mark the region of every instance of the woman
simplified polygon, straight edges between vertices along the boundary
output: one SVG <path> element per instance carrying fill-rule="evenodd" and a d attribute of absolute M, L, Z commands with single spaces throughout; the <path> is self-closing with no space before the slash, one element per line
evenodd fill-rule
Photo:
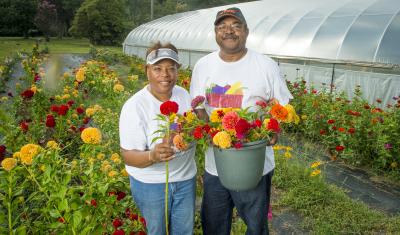
<path fill-rule="evenodd" d="M 159 122 L 155 119 L 157 114 L 160 114 L 160 105 L 167 100 L 175 101 L 179 106 L 179 114 L 191 109 L 190 103 L 191 99 L 187 91 L 181 87 L 175 85 L 178 75 L 179 62 L 177 49 L 171 44 L 162 44 L 158 42 L 148 49 L 145 70 L 149 84 L 134 95 L 125 103 L 121 111 L 119 127 L 121 151 L 125 161 L 126 169 L 129 174 L 132 195 L 146 222 L 149 235 L 158 235 L 166 233 L 165 228 L 164 198 L 166 177 L 165 162 L 169 160 L 169 193 L 168 197 L 169 229 L 171 234 L 193 234 L 195 202 L 195 185 L 196 165 L 194 159 L 195 149 L 190 149 L 175 158 L 174 151 L 167 140 L 151 143 L 156 136 L 155 132 L 159 126 Z"/>

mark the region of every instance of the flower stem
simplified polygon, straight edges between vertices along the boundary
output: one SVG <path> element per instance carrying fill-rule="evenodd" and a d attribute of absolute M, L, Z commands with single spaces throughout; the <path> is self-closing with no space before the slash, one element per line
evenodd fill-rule
<path fill-rule="evenodd" d="M 169 161 L 166 161 L 166 176 L 165 193 L 165 221 L 166 231 L 166 235 L 169 235 L 168 215 L 168 196 L 169 172 Z M 166 134 L 166 138 L 169 144 L 170 132 L 170 123 L 168 123 Z"/>
<path fill-rule="evenodd" d="M 9 199 L 7 203 L 8 209 L 8 220 L 9 234 L 11 235 L 13 234 L 12 225 L 12 210 L 11 206 L 12 190 L 12 178 L 11 171 L 9 175 L 8 173 L 8 180 L 9 184 L 8 191 L 8 199 Z"/>
<path fill-rule="evenodd" d="M 168 189 L 169 173 L 169 163 L 167 160 L 166 165 L 166 176 L 165 193 L 165 217 L 166 229 L 166 233 L 167 235 L 169 234 L 168 223 Z"/>

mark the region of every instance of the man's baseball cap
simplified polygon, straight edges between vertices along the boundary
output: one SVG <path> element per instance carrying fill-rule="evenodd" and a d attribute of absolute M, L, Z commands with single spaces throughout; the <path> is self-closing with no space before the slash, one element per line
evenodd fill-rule
<path fill-rule="evenodd" d="M 179 64 L 179 58 L 177 53 L 173 50 L 169 48 L 159 48 L 161 49 L 154 50 L 150 52 L 146 58 L 146 64 L 148 64 L 152 65 L 156 63 L 161 60 L 166 59 L 170 59 L 174 61 Z"/>
<path fill-rule="evenodd" d="M 214 22 L 214 25 L 216 25 L 224 18 L 229 16 L 237 19 L 242 22 L 241 23 L 246 25 L 247 24 L 245 19 L 240 9 L 236 7 L 231 7 L 233 8 L 227 8 L 229 9 L 222 10 L 217 13 L 216 18 Z"/>

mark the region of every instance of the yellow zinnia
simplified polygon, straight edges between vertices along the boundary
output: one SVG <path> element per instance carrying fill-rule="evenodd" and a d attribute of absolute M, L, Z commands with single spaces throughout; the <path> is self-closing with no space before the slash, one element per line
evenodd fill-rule
<path fill-rule="evenodd" d="M 231 146 L 231 139 L 230 135 L 227 132 L 223 131 L 219 131 L 213 138 L 213 143 L 217 146 L 224 149 L 232 147 Z"/>
<path fill-rule="evenodd" d="M 102 138 L 102 137 L 101 133 L 99 129 L 93 127 L 89 127 L 89 128 L 84 129 L 81 134 L 81 139 L 82 139 L 84 143 L 89 144 L 98 144 L 101 142 Z"/>
<path fill-rule="evenodd" d="M 102 160 L 104 159 L 105 155 L 104 153 L 101 153 L 97 154 L 96 158 L 97 156 L 97 159 Z"/>
<path fill-rule="evenodd" d="M 315 161 L 317 162 L 313 162 L 311 165 L 311 168 L 315 168 L 322 164 L 321 161 Z"/>
<path fill-rule="evenodd" d="M 295 122 L 293 123 L 298 124 L 300 120 L 299 116 L 297 115 L 295 110 L 293 106 L 289 104 L 288 104 L 284 106 L 288 112 L 288 114 L 286 120 L 283 122 L 290 123 Z"/>
<path fill-rule="evenodd" d="M 286 159 L 288 159 L 292 158 L 292 154 L 288 151 L 285 151 L 284 155 Z"/>
<path fill-rule="evenodd" d="M 113 177 L 119 174 L 117 173 L 119 172 L 117 172 L 113 170 L 109 172 L 108 175 L 109 177 Z"/>
<path fill-rule="evenodd" d="M 121 170 L 121 175 L 126 177 L 127 175 L 128 177 L 128 173 L 125 168 Z"/>
<path fill-rule="evenodd" d="M 38 155 L 41 149 L 42 148 L 38 145 L 34 144 L 25 144 L 20 150 L 20 156 L 22 163 L 26 164 L 27 165 L 31 165 L 32 163 L 33 158 Z"/>
<path fill-rule="evenodd" d="M 317 169 L 313 171 L 310 175 L 313 177 L 319 175 L 321 172 L 321 170 Z"/>
<path fill-rule="evenodd" d="M 93 116 L 96 112 L 97 111 L 93 108 L 87 108 L 86 111 L 86 115 L 89 117 Z"/>
<path fill-rule="evenodd" d="M 190 111 L 186 112 L 186 114 L 185 119 L 187 123 L 192 123 L 193 121 L 194 119 L 195 121 L 196 115 L 192 112 L 194 111 Z"/>
<path fill-rule="evenodd" d="M 210 117 L 210 121 L 213 122 L 221 122 L 222 120 L 222 118 L 224 114 L 222 109 L 214 109 L 211 113 Z"/>
<path fill-rule="evenodd" d="M 111 160 L 116 163 L 118 164 L 122 162 L 121 161 L 120 157 L 118 153 L 113 153 L 111 156 Z"/>
<path fill-rule="evenodd" d="M 85 68 L 81 68 L 77 71 L 76 76 L 76 81 L 81 82 L 85 80 Z"/>
<path fill-rule="evenodd" d="M 52 140 L 51 140 L 47 142 L 46 147 L 48 148 L 55 149 L 55 150 L 59 149 L 59 147 L 58 143 Z"/>
<path fill-rule="evenodd" d="M 121 84 L 115 84 L 113 88 L 114 92 L 120 92 L 124 91 L 124 86 Z"/>
<path fill-rule="evenodd" d="M 17 164 L 17 160 L 13 158 L 6 158 L 1 162 L 1 166 L 5 169 L 3 170 L 9 171 L 13 169 L 16 165 Z"/>
<path fill-rule="evenodd" d="M 20 158 L 20 152 L 18 152 L 20 151 L 16 152 L 13 154 L 13 158 L 17 159 Z"/>

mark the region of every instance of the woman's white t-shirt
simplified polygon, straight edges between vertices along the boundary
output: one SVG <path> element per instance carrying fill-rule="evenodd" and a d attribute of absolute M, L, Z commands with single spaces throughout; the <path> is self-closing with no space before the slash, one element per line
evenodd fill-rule
<path fill-rule="evenodd" d="M 155 98 L 150 92 L 147 85 L 126 101 L 121 111 L 119 124 L 120 148 L 127 150 L 136 150 L 143 151 L 153 149 L 156 144 L 161 142 L 161 140 L 152 143 L 153 138 L 159 136 L 153 133 L 158 130 L 160 122 L 154 119 L 160 112 L 160 106 L 162 102 Z M 174 182 L 187 180 L 193 178 L 196 174 L 196 164 L 194 160 L 195 148 L 188 149 L 188 151 L 177 153 L 174 159 L 169 161 L 169 182 Z M 141 168 L 125 165 L 129 175 L 142 182 L 147 183 L 165 183 L 165 162 L 154 164 L 145 168 Z M 174 86 L 170 100 L 178 103 L 179 107 L 178 113 L 181 114 L 191 109 L 191 98 L 188 92 L 183 88 L 179 86 Z"/>
<path fill-rule="evenodd" d="M 213 109 L 229 107 L 240 108 L 255 107 L 257 101 L 263 100 L 267 101 L 273 98 L 277 100 L 283 105 L 287 104 L 292 97 L 284 81 L 281 77 L 279 67 L 271 58 L 248 49 L 246 55 L 238 61 L 232 62 L 226 62 L 221 59 L 218 51 L 209 54 L 201 58 L 196 64 L 193 71 L 190 92 L 192 98 L 200 95 L 206 97 L 205 108 L 209 116 Z M 213 175 L 217 175 L 213 150 L 209 147 L 206 153 L 205 166 L 206 171 Z M 273 150 L 269 145 L 266 150 L 266 158 L 264 166 L 264 174 L 268 173 L 275 167 Z"/>

